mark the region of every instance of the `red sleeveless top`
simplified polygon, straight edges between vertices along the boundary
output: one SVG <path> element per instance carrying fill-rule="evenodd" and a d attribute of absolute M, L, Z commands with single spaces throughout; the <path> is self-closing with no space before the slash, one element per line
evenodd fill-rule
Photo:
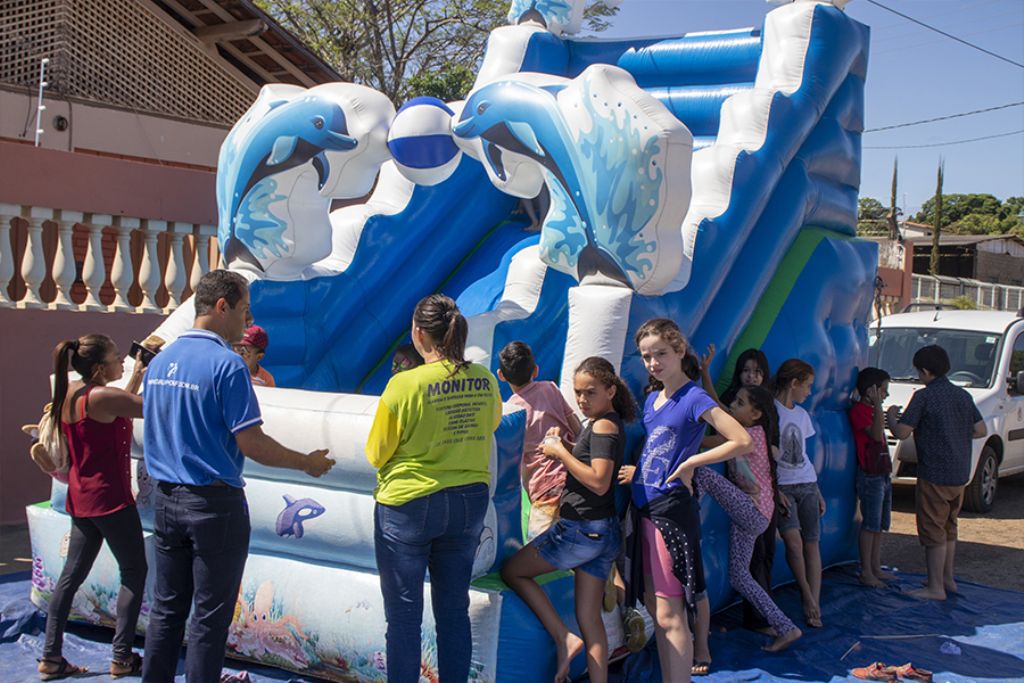
<path fill-rule="evenodd" d="M 62 422 L 62 428 L 67 442 L 69 458 L 68 487 L 65 510 L 74 517 L 98 517 L 116 512 L 135 503 L 131 488 L 130 453 L 133 427 L 130 418 L 119 417 L 110 423 L 98 422 L 87 415 L 87 397 L 94 387 L 89 387 L 83 399 L 83 418 L 73 423 Z"/>

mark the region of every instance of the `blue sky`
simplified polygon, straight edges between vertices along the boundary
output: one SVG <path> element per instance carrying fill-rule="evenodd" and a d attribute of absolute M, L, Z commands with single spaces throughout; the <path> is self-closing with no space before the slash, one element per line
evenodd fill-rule
<path fill-rule="evenodd" d="M 850 16 L 872 27 L 872 38 L 866 93 L 866 129 L 1024 101 L 1024 69 L 1008 64 L 919 26 L 863 0 L 853 0 L 845 7 Z M 871 146 L 917 145 L 947 142 L 1024 129 L 1024 105 L 994 112 L 890 131 L 864 134 L 863 145 L 861 195 L 875 197 L 888 205 L 893 157 L 899 155 L 899 202 L 907 215 L 917 211 L 923 202 L 934 194 L 937 164 L 941 155 L 945 162 L 944 193 L 990 192 L 1001 199 L 1024 194 L 1024 134 L 965 144 L 919 149 L 867 149 Z M 1017 62 L 1024 63 L 1024 0 L 880 0 L 883 4 Z M 775 7 L 762 0 L 624 0 L 606 36 L 678 35 L 692 31 L 761 26 L 766 13 Z"/>

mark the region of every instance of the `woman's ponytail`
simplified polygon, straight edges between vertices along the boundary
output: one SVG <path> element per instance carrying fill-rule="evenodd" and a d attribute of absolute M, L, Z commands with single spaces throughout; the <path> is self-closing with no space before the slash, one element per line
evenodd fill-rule
<path fill-rule="evenodd" d="M 54 389 L 50 407 L 51 415 L 54 420 L 60 420 L 68 389 L 68 373 L 73 369 L 87 382 L 94 380 L 97 370 L 104 364 L 106 355 L 116 346 L 108 336 L 97 334 L 90 334 L 74 340 L 66 340 L 59 343 L 55 348 L 53 353 Z"/>
<path fill-rule="evenodd" d="M 468 322 L 451 298 L 441 294 L 433 294 L 419 301 L 413 313 L 413 323 L 428 335 L 442 357 L 453 365 L 452 375 L 471 364 L 465 358 L 465 348 L 468 335 Z"/>
<path fill-rule="evenodd" d="M 70 356 L 78 351 L 80 344 L 78 340 L 66 340 L 59 343 L 55 348 L 53 354 L 53 361 L 54 382 L 53 393 L 50 404 L 50 414 L 52 419 L 59 421 L 67 393 L 68 387 L 68 377 L 71 361 Z"/>

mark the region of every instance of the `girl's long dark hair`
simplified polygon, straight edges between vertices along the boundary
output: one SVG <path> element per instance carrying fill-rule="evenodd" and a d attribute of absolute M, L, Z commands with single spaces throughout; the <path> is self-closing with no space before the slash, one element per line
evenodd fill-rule
<path fill-rule="evenodd" d="M 742 386 L 742 372 L 747 362 L 751 360 L 755 362 L 763 377 L 762 386 L 770 386 L 770 368 L 767 357 L 760 349 L 748 348 L 741 353 L 736 361 L 732 377 L 728 386 L 721 396 L 722 403 L 727 406 L 731 403 Z"/>
<path fill-rule="evenodd" d="M 774 398 L 771 392 L 763 386 L 755 385 L 745 385 L 740 388 L 745 392 L 752 405 L 760 412 L 761 416 L 756 423 L 764 430 L 769 450 L 768 457 L 773 490 L 773 494 L 777 492 L 777 464 L 771 450 L 772 446 L 779 447 L 779 420 Z"/>
<path fill-rule="evenodd" d="M 647 337 L 652 336 L 659 338 L 684 357 L 681 362 L 684 373 L 692 380 L 700 379 L 700 363 L 677 324 L 672 320 L 665 318 L 656 318 L 647 321 L 639 328 L 635 336 L 635 343 L 638 347 L 640 342 Z M 663 383 L 649 375 L 648 384 L 644 390 L 645 395 L 664 389 Z"/>
<path fill-rule="evenodd" d="M 613 366 L 604 358 L 593 356 L 582 361 L 576 369 L 574 375 L 582 373 L 588 374 L 606 387 L 615 387 L 616 391 L 612 401 L 613 407 L 615 411 L 623 421 L 628 422 L 633 420 L 637 417 L 638 409 L 634 398 L 622 379 L 617 375 Z"/>
<path fill-rule="evenodd" d="M 101 367 L 107 354 L 114 347 L 114 343 L 108 336 L 97 334 L 90 334 L 74 340 L 66 340 L 59 343 L 53 351 L 54 389 L 50 409 L 52 418 L 59 422 L 69 386 L 68 380 L 69 368 L 75 370 L 87 383 L 93 380 L 97 369 Z"/>
<path fill-rule="evenodd" d="M 465 358 L 465 347 L 468 335 L 468 323 L 452 299 L 442 294 L 432 294 L 420 300 L 414 309 L 413 320 L 417 327 L 425 331 L 443 358 L 453 364 L 452 376 L 470 364 Z"/>

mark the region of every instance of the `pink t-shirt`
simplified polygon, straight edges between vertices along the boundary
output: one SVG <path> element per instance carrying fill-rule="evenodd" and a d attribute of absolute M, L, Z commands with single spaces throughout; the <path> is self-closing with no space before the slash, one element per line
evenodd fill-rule
<path fill-rule="evenodd" d="M 574 442 L 576 436 L 569 425 L 573 412 L 556 385 L 549 381 L 534 381 L 511 396 L 508 403 L 526 409 L 526 421 L 523 456 L 521 464 L 521 477 L 529 498 L 533 502 L 557 498 L 564 486 L 566 474 L 564 466 L 557 460 L 548 458 L 537 450 L 548 429 L 555 426 L 559 427 L 564 438 Z"/>
<path fill-rule="evenodd" d="M 738 456 L 727 463 L 728 478 L 734 482 L 739 488 L 750 495 L 759 511 L 769 520 L 773 516 L 774 505 L 769 458 L 769 449 L 764 431 L 759 425 L 746 429 L 753 440 L 754 450 L 747 454 Z"/>

